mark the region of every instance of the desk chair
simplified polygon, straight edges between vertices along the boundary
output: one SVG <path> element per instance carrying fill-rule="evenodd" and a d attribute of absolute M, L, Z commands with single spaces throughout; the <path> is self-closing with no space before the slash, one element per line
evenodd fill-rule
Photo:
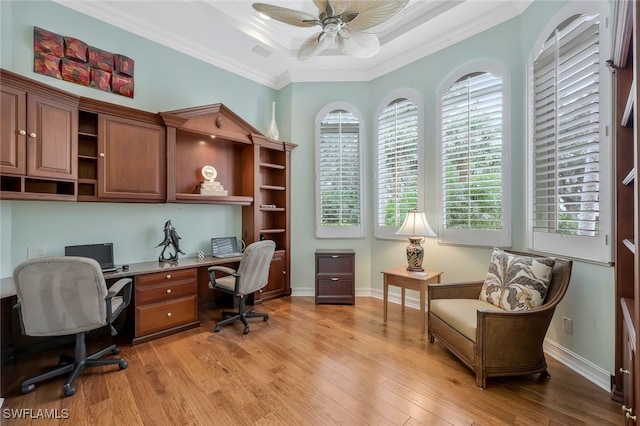
<path fill-rule="evenodd" d="M 15 307 L 19 310 L 23 334 L 31 336 L 61 336 L 75 334 L 75 352 L 73 358 L 65 355 L 60 357 L 60 364 L 56 369 L 24 381 L 21 389 L 24 394 L 35 389 L 35 383 L 71 372 L 63 386 L 64 396 L 71 396 L 75 394 L 76 388 L 73 383 L 81 371 L 87 367 L 117 364 L 121 370 L 127 368 L 127 361 L 123 359 L 101 359 L 106 353 L 118 354 L 120 350 L 115 344 L 91 355 L 86 355 L 85 333 L 109 325 L 112 337 L 117 333 L 112 323 L 131 301 L 131 278 L 120 279 L 108 290 L 98 261 L 88 258 L 68 256 L 33 259 L 22 263 L 16 267 L 13 273 L 13 280 L 16 288 L 18 303 Z"/>
<path fill-rule="evenodd" d="M 219 290 L 233 295 L 239 299 L 239 308 L 238 312 L 223 311 L 221 320 L 216 324 L 215 332 L 220 331 L 221 326 L 240 320 L 245 326 L 243 333 L 247 335 L 250 331 L 247 318 L 261 317 L 265 322 L 270 317 L 266 313 L 255 313 L 253 305 L 248 310 L 245 306 L 245 296 L 250 295 L 257 291 L 261 291 L 267 284 L 270 265 L 275 249 L 275 243 L 269 239 L 249 244 L 245 250 L 237 270 L 221 266 L 213 266 L 208 269 L 210 277 L 209 288 Z M 215 276 L 216 270 L 227 275 L 218 278 Z"/>

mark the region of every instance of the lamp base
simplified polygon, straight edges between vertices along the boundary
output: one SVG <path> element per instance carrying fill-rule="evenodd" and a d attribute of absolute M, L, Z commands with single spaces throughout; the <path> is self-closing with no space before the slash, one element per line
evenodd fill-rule
<path fill-rule="evenodd" d="M 422 265 L 424 254 L 424 249 L 421 245 L 422 238 L 414 238 L 410 237 L 409 240 L 410 242 L 406 249 L 407 259 L 408 265 L 406 269 L 409 271 L 418 272 L 424 271 Z"/>

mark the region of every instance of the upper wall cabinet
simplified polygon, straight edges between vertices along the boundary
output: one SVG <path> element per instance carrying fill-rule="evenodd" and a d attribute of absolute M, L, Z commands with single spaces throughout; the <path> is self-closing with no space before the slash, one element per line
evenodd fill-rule
<path fill-rule="evenodd" d="M 79 98 L 69 94 L 26 79 L 16 74 L 0 69 L 1 114 L 0 145 L 0 187 L 4 199 L 40 199 L 75 200 L 77 184 L 77 131 Z"/>
<path fill-rule="evenodd" d="M 253 192 L 250 183 L 254 181 L 254 169 L 252 164 L 247 164 L 245 160 L 253 151 L 251 135 L 259 132 L 222 104 L 209 105 L 160 113 L 167 128 L 167 202 L 214 203 L 248 205 L 253 203 Z M 202 172 L 204 166 L 212 166 L 206 169 L 212 173 L 205 177 Z"/>
<path fill-rule="evenodd" d="M 165 186 L 166 182 L 165 163 L 166 148 L 165 139 L 165 130 L 159 115 L 82 98 L 80 105 L 80 115 L 78 143 L 79 199 L 86 201 L 104 200 L 109 201 L 119 200 L 124 201 L 151 202 L 164 201 L 166 195 Z"/>

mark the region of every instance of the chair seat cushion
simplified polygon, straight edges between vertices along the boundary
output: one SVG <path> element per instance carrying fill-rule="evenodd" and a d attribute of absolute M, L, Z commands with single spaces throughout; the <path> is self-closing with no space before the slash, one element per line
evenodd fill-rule
<path fill-rule="evenodd" d="M 477 299 L 432 299 L 429 306 L 430 313 L 437 316 L 466 337 L 474 342 L 476 341 L 477 315 L 477 310 L 498 311 L 504 310 L 490 303 Z"/>
<path fill-rule="evenodd" d="M 223 287 L 228 290 L 232 292 L 235 290 L 235 285 L 236 279 L 233 275 L 230 275 L 219 278 L 214 279 L 217 287 Z M 213 289 L 214 288 L 211 282 L 210 281 L 209 286 L 209 287 Z"/>
<path fill-rule="evenodd" d="M 534 257 L 515 255 L 496 248 L 493 252 L 487 274 L 480 294 L 479 299 L 509 311 L 518 311 L 532 309 L 543 304 L 550 282 L 555 259 L 547 257 Z"/>

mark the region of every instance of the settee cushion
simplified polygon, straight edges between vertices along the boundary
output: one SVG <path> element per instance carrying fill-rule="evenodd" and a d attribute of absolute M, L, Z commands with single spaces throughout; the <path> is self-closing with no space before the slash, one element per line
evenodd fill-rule
<path fill-rule="evenodd" d="M 544 301 L 551 278 L 552 270 L 555 262 L 553 258 L 543 257 L 530 257 L 511 254 L 497 248 L 493 252 L 488 270 L 479 298 L 484 301 L 509 311 L 518 311 L 531 309 L 540 306 Z"/>
<path fill-rule="evenodd" d="M 502 309 L 490 303 L 477 299 L 431 299 L 429 309 L 432 314 L 437 316 L 466 337 L 474 342 L 476 341 L 477 315 L 477 310 L 498 311 L 502 311 Z"/>

